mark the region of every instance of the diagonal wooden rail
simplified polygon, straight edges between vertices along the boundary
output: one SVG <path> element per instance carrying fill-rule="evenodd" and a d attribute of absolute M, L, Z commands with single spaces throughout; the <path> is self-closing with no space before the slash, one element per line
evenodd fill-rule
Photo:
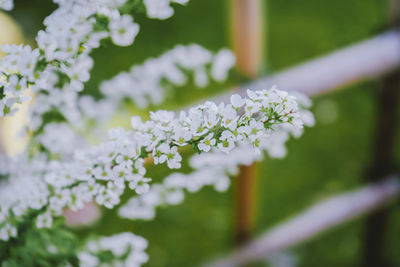
<path fill-rule="evenodd" d="M 263 259 L 273 253 L 289 247 L 309 239 L 322 232 L 338 224 L 343 223 L 363 214 L 371 211 L 393 200 L 400 195 L 400 181 L 398 176 L 392 176 L 379 183 L 369 185 L 353 191 L 334 196 L 312 206 L 300 214 L 289 220 L 281 224 L 245 245 L 233 253 L 214 262 L 204 265 L 207 267 L 227 267 L 242 266 L 256 260 Z"/>
<path fill-rule="evenodd" d="M 270 76 L 265 77 L 243 85 L 234 92 L 244 96 L 247 89 L 256 90 L 267 89 L 274 85 L 283 90 L 294 90 L 299 91 L 311 96 L 316 95 L 351 84 L 358 81 L 376 78 L 399 67 L 400 63 L 400 31 L 391 30 L 361 42 L 341 49 L 324 56 L 311 60 L 278 73 Z M 213 100 L 218 102 L 221 101 L 228 101 L 233 91 L 218 95 Z"/>

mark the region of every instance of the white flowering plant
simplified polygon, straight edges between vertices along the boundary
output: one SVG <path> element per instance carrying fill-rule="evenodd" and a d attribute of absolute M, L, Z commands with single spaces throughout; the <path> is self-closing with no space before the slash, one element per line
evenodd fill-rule
<path fill-rule="evenodd" d="M 0 60 L 0 117 L 11 116 L 18 112 L 18 105 L 34 98 L 29 107 L 29 122 L 27 127 L 31 136 L 27 149 L 18 156 L 10 157 L 2 154 L 0 160 L 0 259 L 4 266 L 139 266 L 148 261 L 146 239 L 128 232 L 106 237 L 92 237 L 84 243 L 64 226 L 64 213 L 66 209 L 75 211 L 84 208 L 85 204 L 92 202 L 110 209 L 118 206 L 120 217 L 134 219 L 154 219 L 157 206 L 168 204 L 175 205 L 184 199 L 184 190 L 195 192 L 207 185 L 213 185 L 219 192 L 228 188 L 230 176 L 236 173 L 239 165 L 248 164 L 261 159 L 264 151 L 275 157 L 283 157 L 285 153 L 284 144 L 290 135 L 300 136 L 304 125 L 310 126 L 314 123 L 312 115 L 307 109 L 310 105 L 309 99 L 301 95 L 290 94 L 275 88 L 256 91 L 248 90 L 246 96 L 232 95 L 229 103 L 216 103 L 209 101 L 178 113 L 162 110 L 151 112 L 148 121 L 133 115 L 130 130 L 119 127 L 110 129 L 107 135 L 103 134 L 105 128 L 124 100 L 128 99 L 140 108 L 161 103 L 165 97 L 165 87 L 185 85 L 190 75 L 197 87 L 206 87 L 211 79 L 218 82 L 224 81 L 236 61 L 230 49 L 223 49 L 215 54 L 198 45 L 178 45 L 161 56 L 147 60 L 141 65 L 134 65 L 129 72 L 123 72 L 100 85 L 103 99 L 97 100 L 83 93 L 94 63 L 90 52 L 102 45 L 103 40 L 111 40 L 116 46 L 130 46 L 140 31 L 132 16 L 134 10 L 145 10 L 149 18 L 166 19 L 173 15 L 172 4 L 186 5 L 187 0 L 53 0 L 59 7 L 44 20 L 45 29 L 40 31 L 36 38 L 37 48 L 20 45 L 6 45 L 1 48 L 7 55 Z M 152 183 L 152 179 L 146 176 L 146 161 L 165 165 L 170 169 L 180 169 L 182 165 L 181 149 L 189 146 L 198 153 L 189 160 L 194 172 L 190 174 L 173 173 L 158 183 Z M 130 189 L 137 195 L 121 206 L 121 197 Z M 12 1 L 0 0 L 0 9 L 9 10 L 14 6 Z M 88 131 L 100 140 L 95 146 L 87 139 Z"/>

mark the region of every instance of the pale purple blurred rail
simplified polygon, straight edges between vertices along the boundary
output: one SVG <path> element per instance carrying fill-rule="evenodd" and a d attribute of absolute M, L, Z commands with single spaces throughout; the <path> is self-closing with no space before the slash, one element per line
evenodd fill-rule
<path fill-rule="evenodd" d="M 247 89 L 256 90 L 267 89 L 276 84 L 279 90 L 293 90 L 303 92 L 309 95 L 314 95 L 326 92 L 358 81 L 376 78 L 386 73 L 399 67 L 400 63 L 400 31 L 389 31 L 372 38 L 336 51 L 327 55 L 306 62 L 270 76 L 265 77 L 242 86 L 234 92 L 244 96 Z M 228 101 L 232 92 L 227 92 L 212 99 L 217 102 L 224 101 Z"/>
<path fill-rule="evenodd" d="M 281 224 L 250 242 L 235 252 L 221 259 L 206 265 L 208 267 L 227 267 L 242 266 L 253 261 L 265 258 L 273 253 L 289 247 L 311 238 L 335 225 L 345 222 L 382 205 L 399 196 L 400 192 L 400 182 L 398 177 L 391 177 L 380 183 L 368 185 L 356 190 L 329 198 L 311 207 L 288 221 Z"/>

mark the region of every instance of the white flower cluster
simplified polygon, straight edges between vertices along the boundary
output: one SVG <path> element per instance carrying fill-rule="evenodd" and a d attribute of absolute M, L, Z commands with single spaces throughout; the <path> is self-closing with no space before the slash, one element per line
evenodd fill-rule
<path fill-rule="evenodd" d="M 43 125 L 43 130 L 31 138 L 30 145 L 42 145 L 49 153 L 64 157 L 70 157 L 77 148 L 81 149 L 87 146 L 87 138 L 89 137 L 98 141 L 103 141 L 107 136 L 107 129 L 111 119 L 118 109 L 118 103 L 109 99 L 96 100 L 92 97 L 87 95 L 79 96 L 76 94 L 64 94 L 64 97 L 68 95 L 73 96 L 71 99 L 65 98 L 63 102 L 58 104 L 58 110 L 64 114 L 68 114 L 66 122 L 48 122 L 44 123 L 38 122 L 36 126 Z M 47 107 L 50 103 L 46 102 L 46 97 L 42 98 L 40 93 L 35 100 L 41 102 L 43 99 L 43 104 L 34 106 L 40 108 Z M 68 103 L 71 105 L 66 105 Z"/>
<path fill-rule="evenodd" d="M 117 107 L 119 103 L 117 103 L 108 99 L 102 99 L 97 101 L 91 96 L 86 95 L 80 97 L 78 101 L 79 108 L 83 116 L 96 122 L 97 123 L 103 123 L 108 122 L 111 118 Z"/>
<path fill-rule="evenodd" d="M 147 144 L 146 151 L 152 153 L 155 164 L 166 162 L 171 169 L 180 167 L 181 157 L 177 150 L 178 146 L 185 146 L 189 144 L 196 148 L 199 152 L 220 151 L 228 153 L 239 143 L 249 143 L 258 150 L 260 141 L 268 137 L 273 130 L 273 126 L 281 124 L 289 124 L 301 128 L 303 123 L 298 112 L 298 107 L 295 98 L 282 91 L 271 89 L 272 90 L 248 91 L 248 98 L 243 99 L 238 95 L 232 95 L 230 104 L 221 103 L 217 105 L 209 101 L 202 105 L 192 108 L 188 112 L 182 111 L 177 118 L 173 112 L 163 111 L 151 112 L 151 120 L 142 123 L 140 117 L 132 117 L 133 132 L 138 136 L 141 144 Z"/>
<path fill-rule="evenodd" d="M 34 79 L 34 70 L 39 54 L 39 49 L 32 50 L 29 46 L 5 45 L 1 48 L 7 55 L 0 62 L 0 117 L 14 114 L 18 109 L 14 107 L 16 103 L 22 103 L 30 100 L 30 96 L 25 94 L 30 81 Z"/>
<path fill-rule="evenodd" d="M 241 145 L 234 149 L 228 154 L 217 152 L 212 152 L 204 154 L 194 155 L 190 160 L 190 164 L 195 170 L 189 174 L 173 173 L 165 178 L 162 184 L 153 184 L 148 192 L 139 196 L 135 196 L 129 199 L 119 210 L 119 216 L 123 218 L 132 219 L 153 220 L 156 215 L 156 207 L 179 204 L 184 201 L 185 191 L 193 193 L 197 192 L 205 186 L 213 186 L 217 191 L 222 192 L 226 190 L 230 184 L 229 176 L 237 174 L 238 165 L 248 165 L 257 159 L 262 158 L 260 154 L 255 153 L 251 145 Z"/>
<path fill-rule="evenodd" d="M 101 84 L 101 91 L 108 99 L 113 99 L 117 102 L 124 98 L 129 98 L 138 106 L 144 108 L 150 103 L 155 104 L 159 104 L 164 98 L 164 92 L 165 82 L 178 86 L 184 85 L 187 81 L 185 73 L 189 71 L 193 72 L 195 84 L 199 87 L 204 87 L 208 85 L 209 81 L 207 71 L 209 68 L 211 77 L 216 81 L 220 82 L 226 79 L 229 71 L 235 65 L 235 58 L 232 52 L 227 49 L 223 49 L 214 55 L 209 51 L 198 45 L 193 44 L 186 46 L 180 45 L 168 51 L 158 58 L 152 58 L 147 60 L 141 65 L 133 66 L 130 71 L 121 73 L 112 79 Z"/>
<path fill-rule="evenodd" d="M 144 3 L 146 7 L 148 17 L 158 19 L 166 19 L 170 17 L 174 14 L 174 10 L 173 9 L 170 5 L 171 3 L 175 3 L 183 5 L 189 2 L 189 0 L 144 0 Z"/>
<path fill-rule="evenodd" d="M 130 0 L 53 0 L 60 7 L 43 21 L 47 29 L 39 32 L 37 37 L 38 49 L 32 49 L 27 46 L 5 46 L 1 49 L 8 55 L 0 61 L 0 117 L 12 114 L 17 111 L 16 104 L 28 101 L 30 97 L 22 93 L 29 87 L 36 93 L 43 93 L 38 96 L 31 111 L 31 127 L 34 131 L 39 128 L 42 122 L 41 115 L 53 108 L 60 108 L 60 112 L 69 120 L 75 121 L 78 117 L 76 103 L 76 91 L 83 90 L 83 83 L 89 79 L 93 62 L 89 55 L 91 51 L 99 46 L 101 40 L 110 37 L 116 45 L 125 46 L 132 44 L 139 30 L 139 26 L 133 22 L 132 16 L 120 14 L 119 9 Z M 173 10 L 170 6 L 171 3 L 186 4 L 189 0 L 143 0 L 149 17 L 163 19 L 173 16 Z M 13 0 L 0 0 L 0 8 L 10 11 L 13 7 Z M 199 69 L 196 73 L 197 80 L 205 80 L 203 72 Z M 217 71 L 226 72 L 222 69 L 217 67 Z"/>
<path fill-rule="evenodd" d="M 36 209 L 41 209 L 47 202 L 49 191 L 47 185 L 41 176 L 43 171 L 46 167 L 46 162 L 43 155 L 37 154 L 30 162 L 25 154 L 13 159 L 8 158 L 3 155 L 0 159 L 1 175 L 5 177 L 0 182 L 0 240 L 6 241 L 10 238 L 17 236 L 17 229 L 18 225 L 14 223 L 10 220 L 10 212 L 14 213 L 14 216 L 23 216 L 27 212 L 29 208 Z"/>
<path fill-rule="evenodd" d="M 98 102 L 87 96 L 82 97 L 77 94 L 83 89 L 83 85 L 90 77 L 89 73 L 93 65 L 93 61 L 89 54 L 93 49 L 99 46 L 102 39 L 110 37 L 118 45 L 128 45 L 132 43 L 138 31 L 139 26 L 133 22 L 131 16 L 119 14 L 118 8 L 124 5 L 128 0 L 87 0 L 81 1 L 53 0 L 60 6 L 55 12 L 45 19 L 45 30 L 40 31 L 36 39 L 39 47 L 33 50 L 28 46 L 5 45 L 2 49 L 8 54 L 0 62 L 0 116 L 11 115 L 17 111 L 17 103 L 22 103 L 30 99 L 30 95 L 26 93 L 29 87 L 35 94 L 35 100 L 29 111 L 29 128 L 34 131 L 39 130 L 45 123 L 43 116 L 47 113 L 55 112 L 75 128 L 85 127 L 85 117 L 92 119 L 101 126 L 94 130 L 99 130 L 112 115 L 119 105 L 119 101 L 125 97 L 129 97 L 138 105 L 144 107 L 147 103 L 146 96 L 154 103 L 159 103 L 164 94 L 161 86 L 161 79 L 167 80 L 175 84 L 181 84 L 185 82 L 185 77 L 180 68 L 193 70 L 196 82 L 203 87 L 208 81 L 205 69 L 205 64 L 211 65 L 211 74 L 215 80 L 220 81 L 226 78 L 227 73 L 234 63 L 234 58 L 230 50 L 222 50 L 215 55 L 197 45 L 177 47 L 160 58 L 147 61 L 143 66 L 137 66 L 132 69 L 131 75 L 121 74 L 112 81 L 105 83 L 102 89 L 107 98 Z M 35 139 L 51 152 L 60 153 L 62 148 L 66 148 L 68 153 L 73 151 L 73 146 L 63 145 L 57 142 L 58 135 L 49 135 L 47 129 L 44 133 Z"/>
<path fill-rule="evenodd" d="M 155 164 L 166 163 L 170 169 L 180 168 L 182 158 L 177 147 L 190 145 L 200 152 L 207 152 L 211 151 L 228 153 L 240 144 L 249 144 L 257 150 L 261 149 L 260 145 L 264 139 L 268 139 L 271 133 L 277 125 L 293 125 L 293 127 L 303 127 L 295 98 L 282 91 L 274 90 L 248 91 L 248 98 L 243 99 L 237 95 L 232 96 L 230 104 L 216 104 L 211 102 L 192 108 L 187 112 L 182 111 L 177 118 L 172 112 L 164 111 L 151 112 L 151 119 L 143 123 L 139 117 L 132 117 L 132 130 L 128 131 L 118 128 L 110 130 L 108 141 L 94 147 L 77 151 L 70 161 L 49 161 L 45 158 L 35 157 L 33 163 L 24 158 L 8 166 L 17 166 L 22 164 L 23 168 L 11 168 L 8 173 L 13 178 L 0 187 L 0 223 L 1 239 L 6 240 L 16 234 L 8 228 L 17 229 L 19 221 L 23 219 L 23 215 L 30 210 L 38 210 L 37 227 L 50 227 L 54 216 L 60 216 L 64 208 L 68 207 L 73 210 L 81 209 L 85 203 L 95 200 L 99 204 L 111 208 L 120 203 L 120 197 L 127 186 L 139 194 L 149 192 L 151 179 L 145 177 L 144 159 L 152 155 Z"/>
<path fill-rule="evenodd" d="M 141 195 L 133 197 L 119 209 L 119 214 L 121 218 L 150 220 L 155 218 L 156 213 L 156 208 L 163 206 L 180 204 L 184 199 L 184 192 L 187 191 L 193 193 L 198 191 L 205 186 L 212 186 L 218 191 L 225 191 L 230 185 L 230 176 L 237 175 L 240 165 L 249 165 L 255 162 L 263 159 L 263 155 L 254 150 L 251 144 L 243 144 L 236 147 L 228 154 L 220 152 L 215 152 L 203 154 L 198 154 L 191 157 L 190 166 L 195 170 L 188 174 L 174 173 L 165 178 L 162 184 L 153 184 L 149 192 Z M 259 149 L 268 153 L 271 158 L 281 158 L 285 156 L 286 152 L 285 144 L 290 135 L 297 137 L 301 136 L 303 129 L 290 124 L 280 124 L 272 127 L 274 128 L 268 138 L 260 139 Z M 308 109 L 311 105 L 311 101 L 307 96 L 297 93 L 290 93 L 296 96 L 299 107 L 299 113 L 304 124 L 309 127 L 313 126 L 315 122 L 312 114 Z"/>
<path fill-rule="evenodd" d="M 14 6 L 13 0 L 0 0 L 0 9 L 2 9 L 8 11 L 12 10 Z"/>
<path fill-rule="evenodd" d="M 91 144 L 94 138 L 98 143 L 107 139 L 107 129 L 111 119 L 117 109 L 118 103 L 108 99 L 96 100 L 92 97 L 87 95 L 83 95 L 78 98 L 71 99 L 70 103 L 77 107 L 70 108 L 68 113 L 69 119 L 65 122 L 47 122 L 42 124 L 43 129 L 30 139 L 30 147 L 45 148 L 50 155 L 59 157 L 63 159 L 71 158 L 76 149 L 81 149 L 87 147 L 89 142 Z M 60 103 L 59 110 L 69 109 Z M 65 100 L 64 104 L 69 102 Z M 86 139 L 91 139 L 90 141 Z"/>
<path fill-rule="evenodd" d="M 44 126 L 43 131 L 37 135 L 31 140 L 31 144 L 39 144 L 52 154 L 56 154 L 60 157 L 70 157 L 76 148 L 85 147 L 83 138 L 78 133 L 85 133 L 86 138 L 90 132 L 100 141 L 104 140 L 105 130 L 112 117 L 116 112 L 125 96 L 136 102 L 138 106 L 146 104 L 146 96 L 154 100 L 157 95 L 162 96 L 164 89 L 160 86 L 165 86 L 161 81 L 170 78 L 176 82 L 185 82 L 185 77 L 180 68 L 192 69 L 196 72 L 207 64 L 211 65 L 211 76 L 216 80 L 225 79 L 235 60 L 231 51 L 224 49 L 213 56 L 209 51 L 197 45 L 178 46 L 161 57 L 147 62 L 141 66 L 135 66 L 130 73 L 122 74 L 110 81 L 103 83 L 102 88 L 107 98 L 95 101 L 91 96 L 79 96 L 75 91 L 53 91 L 52 96 L 56 94 L 59 96 L 50 98 L 45 94 L 36 95 L 35 104 L 31 110 L 31 124 L 36 128 Z M 66 118 L 68 123 L 51 123 L 43 124 L 41 116 L 37 115 L 51 109 L 54 106 Z M 63 136 L 61 141 L 59 136 Z"/>
<path fill-rule="evenodd" d="M 98 240 L 89 242 L 84 251 L 80 252 L 78 256 L 80 262 L 80 266 L 85 267 L 112 266 L 120 266 L 133 267 L 140 266 L 148 261 L 148 255 L 144 252 L 148 244 L 146 240 L 139 236 L 127 232 L 108 237 L 103 237 Z M 106 252 L 110 251 L 113 256 L 113 258 L 104 263 L 100 260 L 98 255 L 103 252 Z"/>
<path fill-rule="evenodd" d="M 133 6 L 141 3 L 134 0 L 52 0 L 60 6 L 44 21 L 45 29 L 39 32 L 36 39 L 39 48 L 33 49 L 29 46 L 6 45 L 1 48 L 7 53 L 0 61 L 0 117 L 13 114 L 17 109 L 17 104 L 30 100 L 29 89 L 35 94 L 35 100 L 30 110 L 30 127 L 34 135 L 28 152 L 15 158 L 0 157 L 0 240 L 5 241 L 17 238 L 21 228 L 31 223 L 38 229 L 51 227 L 56 218 L 63 215 L 64 209 L 79 210 L 89 201 L 111 208 L 120 203 L 121 196 L 127 187 L 143 196 L 131 201 L 136 203 L 131 211 L 141 218 L 154 217 L 156 207 L 162 203 L 177 204 L 184 199 L 184 190 L 194 192 L 206 185 L 213 185 L 219 190 L 225 190 L 229 185 L 228 173 L 233 173 L 239 164 L 250 163 L 261 156 L 255 152 L 265 150 L 265 145 L 278 129 L 288 128 L 302 130 L 303 119 L 294 97 L 276 89 L 248 92 L 248 97 L 232 96 L 230 104 L 208 102 L 177 115 L 168 111 L 151 112 L 150 120 L 144 122 L 138 117 L 132 117 L 132 130 L 117 128 L 109 131 L 109 139 L 94 147 L 86 145 L 83 138 L 88 119 L 103 125 L 118 107 L 122 98 L 129 97 L 138 105 L 156 104 L 163 99 L 163 83 L 182 86 L 187 80 L 186 71 L 192 72 L 194 81 L 200 88 L 209 84 L 209 77 L 216 81 L 224 81 L 235 62 L 232 52 L 224 48 L 215 55 L 197 45 L 178 46 L 160 57 L 146 61 L 143 65 L 133 67 L 129 73 L 123 73 L 101 86 L 106 98 L 99 101 L 80 94 L 89 78 L 94 62 L 90 55 L 103 39 L 111 39 L 114 44 L 121 46 L 131 45 L 139 31 L 139 27 L 128 14 Z M 78 255 L 82 266 L 139 266 L 149 260 L 145 250 L 147 241 L 130 233 L 124 233 L 113 237 L 105 237 L 89 243 L 86 249 Z M 182 159 L 179 148 L 185 146 L 191 146 L 199 153 L 211 152 L 209 159 L 196 155 L 190 163 L 197 170 L 190 175 L 175 174 L 170 176 L 160 185 L 150 185 L 151 178 L 146 178 L 145 159 L 152 158 L 155 164 L 165 164 L 172 169 L 180 168 Z M 186 4 L 189 0 L 143 0 L 149 17 L 164 19 L 173 15 L 172 3 Z M 0 0 L 0 8 L 9 10 L 14 6 L 11 0 Z M 102 254 L 110 252 L 113 256 L 112 262 L 103 262 Z M 45 115 L 55 117 L 49 124 Z"/>
<path fill-rule="evenodd" d="M 75 132 L 68 124 L 64 123 L 50 123 L 45 126 L 42 133 L 36 137 L 37 142 L 38 142 L 46 149 L 52 154 L 56 154 L 60 156 L 72 156 L 76 148 L 80 147 L 81 148 L 85 147 L 85 143 L 83 139 L 75 133 Z"/>
<path fill-rule="evenodd" d="M 14 104 L 28 100 L 28 97 L 20 95 L 28 86 L 36 93 L 41 93 L 38 97 L 32 112 L 34 118 L 33 129 L 37 128 L 41 121 L 40 115 L 52 108 L 56 108 L 60 105 L 66 107 L 60 111 L 67 117 L 76 97 L 77 92 L 83 90 L 83 85 L 90 77 L 89 73 L 93 65 L 93 61 L 89 54 L 95 48 L 99 47 L 101 40 L 110 37 L 116 45 L 125 46 L 132 44 L 139 30 L 139 26 L 133 21 L 131 16 L 120 14 L 118 10 L 127 0 L 104 0 L 100 1 L 96 0 L 75 1 L 65 0 L 54 0 L 60 7 L 44 20 L 45 29 L 39 32 L 36 39 L 39 48 L 32 50 L 29 46 L 3 45 L 3 50 L 7 55 L 0 62 L 0 90 L 1 94 L 0 115 L 4 116 L 15 112 Z"/>

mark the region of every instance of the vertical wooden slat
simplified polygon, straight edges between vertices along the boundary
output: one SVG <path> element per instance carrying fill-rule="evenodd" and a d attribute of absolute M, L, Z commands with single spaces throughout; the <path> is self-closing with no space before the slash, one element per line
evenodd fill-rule
<path fill-rule="evenodd" d="M 264 28 L 263 30 L 262 0 L 232 0 L 232 23 L 233 45 L 237 61 L 237 69 L 243 74 L 252 78 L 256 78 L 262 58 L 263 38 Z M 239 174 L 236 181 L 236 212 L 235 239 L 236 245 L 240 246 L 250 238 L 253 225 L 255 187 L 256 169 L 256 164 L 249 166 L 241 166 Z"/>
<path fill-rule="evenodd" d="M 400 71 L 396 70 L 383 77 L 377 95 L 377 118 L 375 138 L 373 148 L 372 160 L 365 178 L 369 182 L 379 182 L 391 173 L 396 171 L 394 149 L 398 133 L 399 119 L 398 113 L 400 106 Z M 385 244 L 388 228 L 387 228 L 390 215 L 391 207 L 386 206 L 374 212 L 367 216 L 365 225 L 362 252 L 361 266 L 366 267 L 387 266 L 385 255 Z M 389 0 L 389 27 L 398 27 L 400 20 L 400 0 Z"/>
<path fill-rule="evenodd" d="M 256 176 L 257 164 L 255 163 L 249 166 L 240 166 L 240 171 L 236 181 L 236 218 L 235 241 L 236 245 L 240 246 L 247 242 L 251 238 L 251 234 L 253 226 L 254 213 L 255 199 L 255 194 Z"/>
<path fill-rule="evenodd" d="M 252 78 L 257 78 L 258 70 L 262 60 L 264 47 L 263 40 L 264 31 L 263 26 L 263 9 L 262 0 L 233 0 L 232 11 L 232 22 L 233 46 L 237 61 L 237 69 L 244 74 Z"/>

